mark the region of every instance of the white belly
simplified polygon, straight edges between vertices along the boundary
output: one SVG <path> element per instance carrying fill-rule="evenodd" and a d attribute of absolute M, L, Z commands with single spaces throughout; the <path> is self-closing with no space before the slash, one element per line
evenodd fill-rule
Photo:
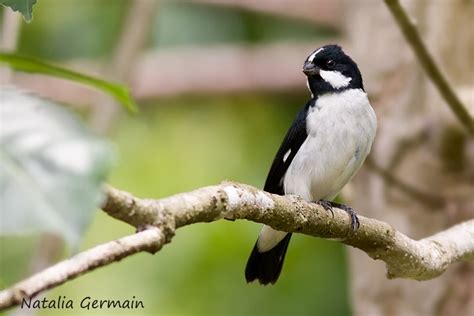
<path fill-rule="evenodd" d="M 315 106 L 311 107 L 307 117 L 307 138 L 298 151 L 284 177 L 284 186 L 285 194 L 293 194 L 298 195 L 309 201 L 324 199 L 333 199 L 344 186 L 355 174 L 361 166 L 369 152 L 374 138 L 377 124 L 375 114 L 370 105 L 366 93 L 359 89 L 352 89 L 336 94 L 328 94 L 318 98 Z"/>

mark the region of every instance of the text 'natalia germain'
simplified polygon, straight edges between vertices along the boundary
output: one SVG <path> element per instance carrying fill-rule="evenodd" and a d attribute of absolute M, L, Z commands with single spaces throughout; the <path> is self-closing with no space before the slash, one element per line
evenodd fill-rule
<path fill-rule="evenodd" d="M 64 296 L 59 296 L 55 299 L 49 299 L 45 298 L 39 299 L 27 298 L 23 298 L 20 308 L 23 309 L 73 309 L 77 308 L 90 310 L 101 309 L 144 309 L 144 303 L 133 295 L 131 299 L 126 299 L 122 300 L 118 299 L 96 299 L 89 296 L 84 297 L 79 301 L 75 301 Z"/>

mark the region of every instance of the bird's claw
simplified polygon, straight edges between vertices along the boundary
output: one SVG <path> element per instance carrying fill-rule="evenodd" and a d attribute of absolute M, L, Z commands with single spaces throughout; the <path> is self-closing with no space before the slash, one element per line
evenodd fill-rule
<path fill-rule="evenodd" d="M 325 200 L 322 199 L 315 202 L 315 203 L 323 207 L 326 211 L 330 211 L 332 215 L 333 219 L 334 218 L 334 214 L 332 202 Z"/>
<path fill-rule="evenodd" d="M 351 227 L 352 231 L 356 231 L 360 226 L 360 224 L 356 211 L 350 207 L 344 204 L 334 203 L 336 202 L 331 202 L 333 207 L 336 207 L 341 209 L 348 213 L 350 217 L 351 221 Z"/>
<path fill-rule="evenodd" d="M 351 227 L 352 231 L 356 231 L 360 226 L 360 224 L 356 211 L 350 207 L 344 204 L 336 203 L 331 201 L 323 200 L 319 200 L 315 202 L 315 203 L 323 207 L 326 211 L 330 211 L 332 215 L 333 219 L 334 218 L 334 214 L 333 207 L 336 207 L 341 209 L 348 213 L 350 217 L 351 221 Z"/>

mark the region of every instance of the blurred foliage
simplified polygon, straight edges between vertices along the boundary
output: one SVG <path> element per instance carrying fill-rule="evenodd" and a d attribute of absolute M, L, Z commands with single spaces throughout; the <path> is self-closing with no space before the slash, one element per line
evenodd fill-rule
<path fill-rule="evenodd" d="M 21 54 L 49 60 L 82 57 L 105 57 L 113 52 L 129 3 L 127 0 L 103 0 L 99 1 L 91 0 L 40 0 L 35 6 L 35 18 L 33 23 L 23 24 L 18 49 Z"/>
<path fill-rule="evenodd" d="M 2 204 L 0 211 L 0 234 L 14 234 L 38 232 L 54 232 L 59 234 L 72 246 L 77 246 L 85 229 L 89 224 L 94 211 L 102 199 L 101 188 L 112 163 L 112 152 L 109 144 L 89 131 L 72 113 L 54 102 L 10 88 L 0 88 L 2 103 L 0 114 L 2 121 L 0 132 L 0 200 Z"/>
<path fill-rule="evenodd" d="M 112 96 L 123 106 L 132 112 L 136 112 L 137 108 L 135 102 L 132 98 L 128 89 L 126 86 L 97 78 L 51 64 L 35 58 L 21 56 L 14 54 L 10 54 L 0 53 L 0 62 L 8 64 L 13 69 L 26 72 L 44 74 L 70 80 L 79 83 L 86 84 Z"/>
<path fill-rule="evenodd" d="M 8 6 L 10 8 L 14 11 L 16 11 L 23 15 L 24 19 L 29 22 L 31 21 L 33 16 L 32 15 L 33 7 L 37 0 L 0 0 L 0 5 Z"/>
<path fill-rule="evenodd" d="M 259 14 L 243 10 L 212 6 L 205 6 L 172 0 L 160 2 L 149 42 L 150 46 L 159 48 L 189 45 L 204 45 L 224 43 L 243 43 L 247 44 L 278 40 L 300 41 L 309 39 L 314 40 L 332 36 L 338 33 L 332 29 L 293 19 L 288 20 L 269 15 Z M 90 0 L 41 0 L 35 7 L 35 23 L 23 24 L 19 47 L 19 51 L 23 54 L 51 60 L 56 59 L 99 57 L 105 58 L 112 53 L 129 6 L 129 0 L 104 0 L 100 1 Z"/>
<path fill-rule="evenodd" d="M 247 10 L 214 6 L 206 6 L 195 4 L 172 1 L 165 1 L 160 10 L 157 18 L 152 36 L 152 45 L 159 47 L 186 45 L 205 45 L 221 43 L 243 43 L 247 44 L 267 42 L 278 40 L 284 40 L 293 41 L 334 36 L 336 32 L 332 29 L 315 26 L 311 23 L 294 19 L 289 20 L 269 15 L 255 13 Z"/>
<path fill-rule="evenodd" d="M 219 221 L 211 224 L 199 224 L 179 229 L 172 243 L 154 256 L 142 253 L 80 277 L 53 290 L 47 294 L 50 299 L 63 295 L 77 302 L 85 296 L 101 299 L 126 299 L 134 296 L 144 301 L 145 311 L 107 310 L 92 312 L 76 308 L 67 314 L 187 315 L 350 315 L 344 247 L 337 243 L 299 235 L 293 237 L 282 275 L 277 285 L 265 287 L 254 284 L 246 284 L 243 271 L 261 226 L 256 223 Z M 274 155 L 298 109 L 306 103 L 307 95 L 279 94 L 270 95 L 247 94 L 223 96 L 187 95 L 176 98 L 164 98 L 144 104 L 138 116 L 123 116 L 115 125 L 110 135 L 118 153 L 119 160 L 112 173 L 110 184 L 142 197 L 163 197 L 229 179 L 262 187 Z M 154 48 L 227 43 L 238 44 L 253 44 L 278 40 L 315 41 L 336 33 L 331 30 L 294 20 L 290 20 L 233 9 L 203 6 L 173 1 L 163 1 L 159 6 L 149 43 Z M 53 60 L 73 58 L 110 58 L 130 2 L 123 0 L 40 0 L 35 7 L 34 23 L 22 26 L 19 53 Z M 0 285 L 4 286 L 22 278 L 28 265 L 27 260 L 36 241 L 32 238 L 0 238 Z M 81 245 L 83 249 L 132 233 L 132 227 L 112 219 L 102 212 L 98 212 Z M 62 310 L 41 310 L 38 315 L 63 315 Z"/>

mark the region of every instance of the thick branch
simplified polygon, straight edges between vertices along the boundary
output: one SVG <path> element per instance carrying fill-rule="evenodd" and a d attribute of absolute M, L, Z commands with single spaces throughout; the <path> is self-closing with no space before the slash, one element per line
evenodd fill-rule
<path fill-rule="evenodd" d="M 423 68 L 457 118 L 466 128 L 470 134 L 474 134 L 474 122 L 467 109 L 462 103 L 440 70 L 424 44 L 418 31 L 414 24 L 410 20 L 406 12 L 400 4 L 398 0 L 385 0 L 385 2 L 394 17 L 407 41 L 408 41 Z"/>
<path fill-rule="evenodd" d="M 450 264 L 461 260 L 474 259 L 474 220 L 467 221 L 435 235 L 418 241 L 412 240 L 386 223 L 360 216 L 360 228 L 355 232 L 351 231 L 348 214 L 341 209 L 334 209 L 334 215 L 313 203 L 309 203 L 296 196 L 282 196 L 270 194 L 247 185 L 227 182 L 220 185 L 205 187 L 191 192 L 179 194 L 159 200 L 137 198 L 128 193 L 109 187 L 105 189 L 107 198 L 102 209 L 111 216 L 139 228 L 154 227 L 133 235 L 94 248 L 53 266 L 15 285 L 11 288 L 0 292 L 0 309 L 19 304 L 24 297 L 29 297 L 42 291 L 56 286 L 83 273 L 141 251 L 156 252 L 172 238 L 176 229 L 191 224 L 201 222 L 210 222 L 225 218 L 230 220 L 243 219 L 266 224 L 283 231 L 296 232 L 318 237 L 336 239 L 345 244 L 361 249 L 373 258 L 382 260 L 387 264 L 388 278 L 409 278 L 419 280 L 431 279 L 443 273 Z"/>
<path fill-rule="evenodd" d="M 351 231 L 349 218 L 344 210 L 334 209 L 334 217 L 320 206 L 305 201 L 295 196 L 279 196 L 260 191 L 250 186 L 233 183 L 224 183 L 218 186 L 205 187 L 192 192 L 180 194 L 159 200 L 142 200 L 133 197 L 129 194 L 111 188 L 107 189 L 109 199 L 102 209 L 111 216 L 135 226 L 145 223 L 151 225 L 160 225 L 170 217 L 174 219 L 176 228 L 198 222 L 209 222 L 224 218 L 233 220 L 238 219 L 245 219 L 269 225 L 276 229 L 291 232 L 297 232 L 317 237 L 337 239 L 343 243 L 361 249 L 373 258 L 386 261 L 389 278 L 408 278 L 420 280 L 430 279 L 442 274 L 450 263 L 474 257 L 474 220 L 471 220 L 438 234 L 419 241 L 412 240 L 386 223 L 360 216 L 360 228 L 355 232 Z"/>

